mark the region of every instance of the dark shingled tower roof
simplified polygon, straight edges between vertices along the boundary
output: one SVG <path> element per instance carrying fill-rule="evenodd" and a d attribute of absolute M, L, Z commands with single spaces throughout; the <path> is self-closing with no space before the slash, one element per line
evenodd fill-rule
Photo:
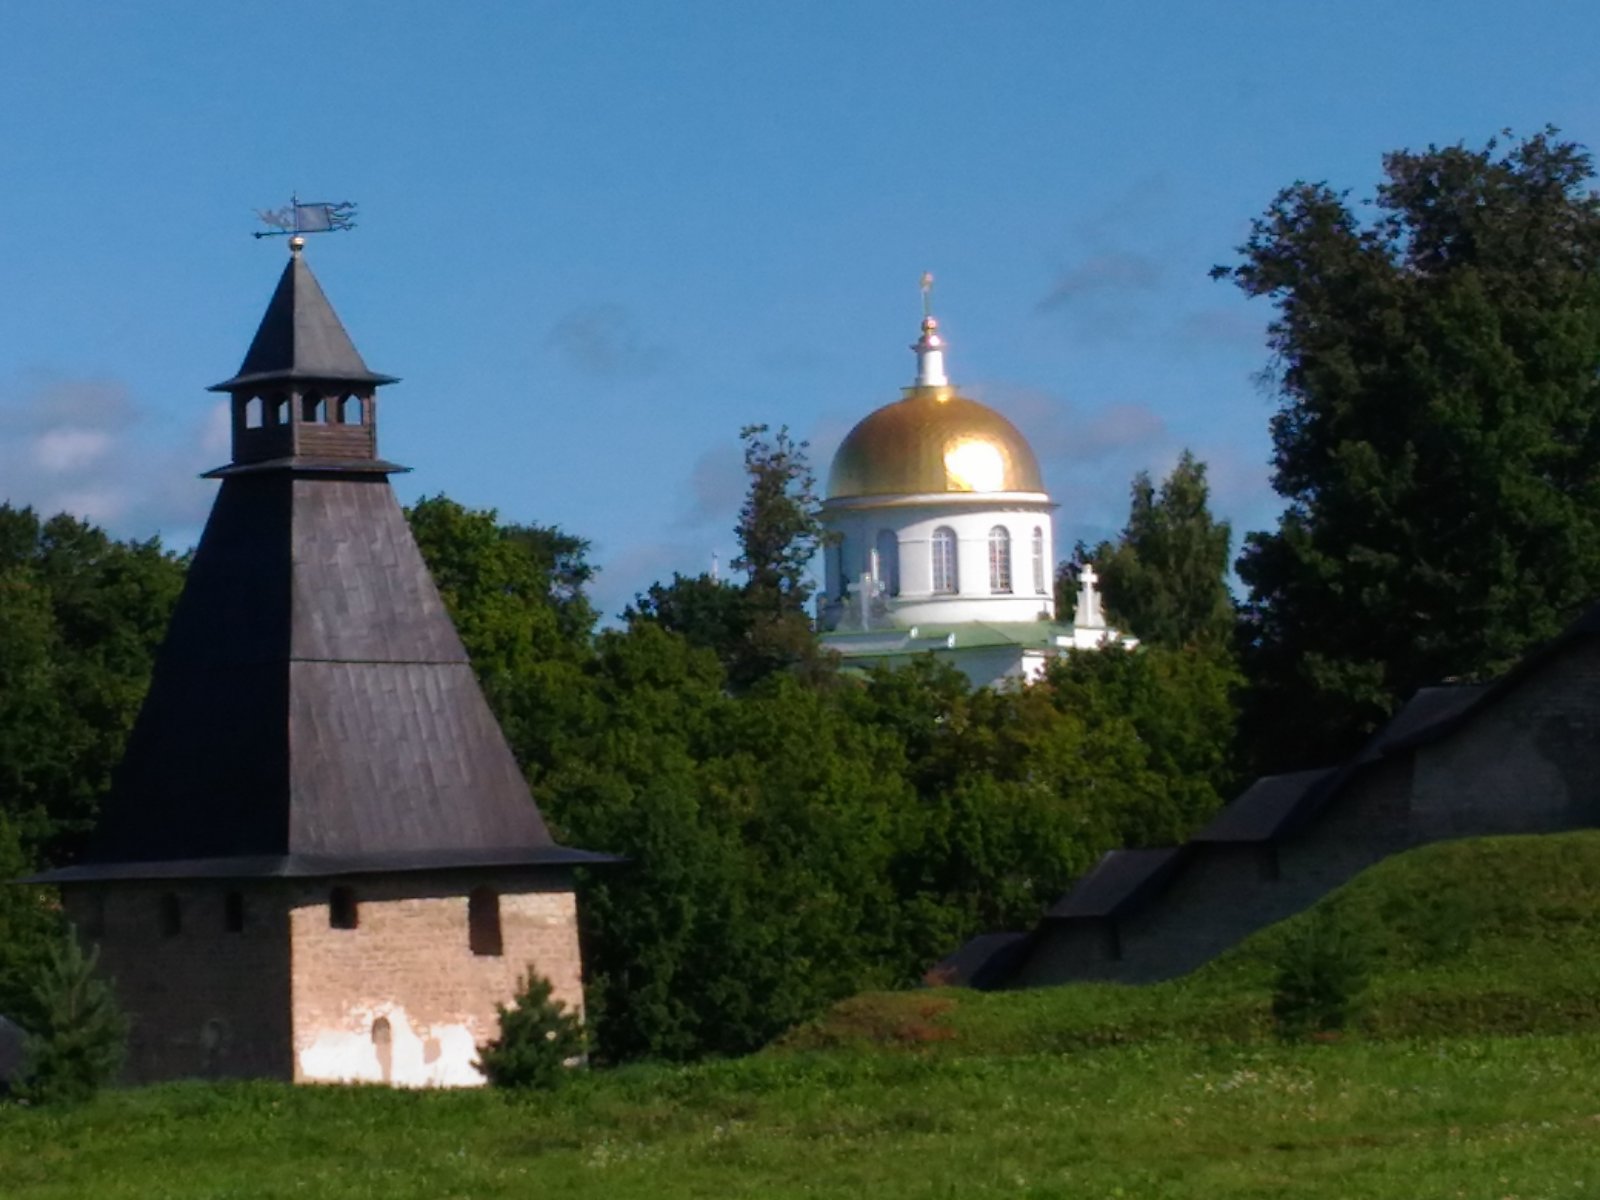
<path fill-rule="evenodd" d="M 302 255 L 295 252 L 283 272 L 255 336 L 237 373 L 231 379 L 212 386 L 211 391 L 229 391 L 266 382 L 308 380 L 382 384 L 397 382 L 395 378 L 373 373 L 367 368 Z"/>
<path fill-rule="evenodd" d="M 80 863 L 42 877 L 54 882 L 125 878 L 268 876 L 611 861 L 610 857 L 556 845 L 485 700 L 387 479 L 394 466 L 376 458 L 374 387 L 392 380 L 368 371 L 298 252 L 285 271 L 239 374 L 220 388 L 234 395 L 234 464 L 212 473 L 223 479 L 91 848 Z M 284 414 L 252 426 L 245 412 L 265 382 Z M 352 407 L 330 416 L 323 397 L 348 393 Z"/>

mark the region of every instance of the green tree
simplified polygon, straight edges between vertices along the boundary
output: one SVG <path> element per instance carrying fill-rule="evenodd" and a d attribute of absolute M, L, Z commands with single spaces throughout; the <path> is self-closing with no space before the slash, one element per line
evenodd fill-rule
<path fill-rule="evenodd" d="M 1174 649 L 1156 645 L 1129 651 L 1114 647 L 1074 652 L 1052 663 L 1044 683 L 1057 707 L 1076 716 L 1103 738 L 1114 738 L 1131 747 L 1118 782 L 1123 794 L 1112 820 L 1115 845 L 1167 846 L 1182 842 L 1221 807 L 1238 782 L 1233 757 L 1240 676 L 1230 657 L 1213 647 L 1189 646 Z"/>
<path fill-rule="evenodd" d="M 1231 538 L 1230 525 L 1211 516 L 1205 466 L 1186 449 L 1157 492 L 1148 472 L 1140 471 L 1132 481 L 1129 520 L 1116 542 L 1106 541 L 1077 555 L 1093 563 L 1099 575 L 1107 615 L 1114 625 L 1147 643 L 1172 648 L 1199 646 L 1224 649 L 1232 642 L 1235 614 L 1227 583 Z M 1068 572 L 1058 582 L 1058 611 L 1070 613 L 1075 602 L 1075 588 Z"/>
<path fill-rule="evenodd" d="M 475 1065 L 494 1087 L 517 1090 L 551 1090 L 564 1081 L 570 1064 L 582 1057 L 585 1043 L 582 1021 L 561 1002 L 553 998 L 551 982 L 529 967 L 510 1005 L 496 1004 L 500 1024 L 497 1036 L 481 1047 Z"/>
<path fill-rule="evenodd" d="M 29 873 L 34 864 L 29 860 L 14 827 L 0 813 L 0 1014 L 15 1017 L 29 1005 L 32 980 L 36 979 L 57 943 L 65 936 L 66 926 L 53 890 L 10 882 Z"/>
<path fill-rule="evenodd" d="M 95 975 L 97 951 L 85 956 L 75 937 L 65 936 L 57 940 L 31 977 L 25 1003 L 15 1016 L 25 1032 L 23 1068 L 15 1091 L 18 1097 L 32 1103 L 71 1103 L 86 1100 L 117 1075 L 124 1059 L 127 1027 L 109 984 Z"/>
<path fill-rule="evenodd" d="M 691 645 L 712 651 L 727 665 L 731 665 L 746 644 L 751 624 L 751 611 L 744 588 L 704 573 L 686 577 L 675 572 L 670 584 L 654 583 L 622 614 L 627 622 L 648 621 L 685 638 Z"/>
<path fill-rule="evenodd" d="M 1277 1032 L 1284 1040 L 1302 1040 L 1313 1035 L 1342 1031 L 1358 1013 L 1371 975 L 1372 959 L 1367 928 L 1355 925 L 1337 905 L 1324 903 L 1290 926 L 1273 962 L 1272 1011 Z"/>
<path fill-rule="evenodd" d="M 806 607 L 813 590 L 806 570 L 825 540 L 813 475 L 806 455 L 807 443 L 793 441 L 785 426 L 769 439 L 766 425 L 751 425 L 741 430 L 749 487 L 736 530 L 741 549 L 732 566 L 748 573 L 745 594 L 750 619 L 743 646 L 730 665 L 730 678 L 735 686 L 746 686 L 780 669 L 817 664 L 819 650 Z"/>
<path fill-rule="evenodd" d="M 1268 334 L 1280 407 L 1273 420 L 1274 486 L 1288 503 L 1275 531 L 1249 535 L 1237 567 L 1250 592 L 1245 625 L 1246 669 L 1252 683 L 1248 736 L 1260 767 L 1305 766 L 1346 753 L 1417 687 L 1449 677 L 1482 678 L 1502 671 L 1533 643 L 1549 637 L 1600 591 L 1600 215 L 1589 152 L 1548 130 L 1515 143 L 1390 153 L 1367 221 L 1346 195 L 1323 184 L 1296 183 L 1279 194 L 1240 248 L 1240 262 L 1213 272 L 1275 306 Z"/>
<path fill-rule="evenodd" d="M 810 688 L 786 672 L 739 696 L 730 693 L 716 656 L 646 620 L 627 630 L 602 633 L 591 671 L 597 705 L 606 716 L 586 729 L 539 788 L 540 803 L 572 841 L 627 854 L 627 866 L 586 875 L 581 906 L 597 1052 L 606 1060 L 747 1052 L 827 1003 L 865 986 L 903 980 L 909 972 L 889 967 L 894 932 L 893 895 L 887 882 L 892 832 L 913 802 L 886 738 L 847 719 L 829 691 Z"/>
<path fill-rule="evenodd" d="M 815 481 L 806 455 L 807 443 L 793 441 L 785 426 L 769 439 L 767 425 L 751 425 L 741 429 L 749 487 L 736 530 L 741 550 L 733 565 L 749 574 L 747 591 L 754 609 L 772 618 L 804 613 L 813 589 L 806 570 L 825 539 Z"/>
<path fill-rule="evenodd" d="M 0 503 L 0 815 L 10 820 L 30 862 L 69 857 L 89 830 L 146 689 L 154 656 L 182 584 L 186 561 L 163 550 L 157 540 L 120 542 L 65 513 L 43 520 L 31 510 Z"/>
<path fill-rule="evenodd" d="M 778 671 L 796 669 L 815 674 L 825 666 L 806 607 L 814 589 L 806 570 L 826 539 L 805 442 L 792 440 L 786 426 L 770 437 L 767 425 L 750 425 L 741 430 L 748 487 L 735 531 L 741 549 L 732 566 L 747 576 L 742 587 L 705 576 L 674 576 L 671 585 L 655 584 L 623 614 L 629 621 L 650 620 L 718 654 L 734 690 L 746 690 Z"/>

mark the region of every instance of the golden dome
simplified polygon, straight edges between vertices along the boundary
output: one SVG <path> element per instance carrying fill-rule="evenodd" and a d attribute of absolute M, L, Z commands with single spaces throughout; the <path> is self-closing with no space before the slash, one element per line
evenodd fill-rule
<path fill-rule="evenodd" d="M 829 499 L 906 494 L 1012 492 L 1044 493 L 1036 456 L 1021 433 L 1001 414 L 944 386 L 907 388 L 905 398 L 875 411 L 850 430 L 833 459 L 826 490 Z"/>

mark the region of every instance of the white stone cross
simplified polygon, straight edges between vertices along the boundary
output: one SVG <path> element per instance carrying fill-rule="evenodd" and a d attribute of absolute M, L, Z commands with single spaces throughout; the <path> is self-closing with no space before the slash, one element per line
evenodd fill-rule
<path fill-rule="evenodd" d="M 1100 600 L 1094 585 L 1100 580 L 1090 563 L 1085 563 L 1080 570 L 1078 576 L 1080 587 L 1073 623 L 1076 628 L 1100 630 L 1106 627 Z"/>
<path fill-rule="evenodd" d="M 880 592 L 875 576 L 868 572 L 862 574 L 857 581 L 846 585 L 849 597 L 847 609 L 859 624 L 860 629 L 864 631 L 870 627 L 872 602 Z"/>

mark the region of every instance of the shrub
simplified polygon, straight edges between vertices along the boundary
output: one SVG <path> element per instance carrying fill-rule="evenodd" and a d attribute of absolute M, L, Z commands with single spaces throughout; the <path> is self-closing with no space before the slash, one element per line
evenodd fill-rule
<path fill-rule="evenodd" d="M 584 1032 L 580 1018 L 552 995 L 551 983 L 529 967 L 510 1006 L 498 1005 L 500 1035 L 482 1047 L 475 1065 L 494 1087 L 517 1089 L 551 1089 L 562 1083 L 568 1065 L 583 1056 Z"/>
<path fill-rule="evenodd" d="M 126 1023 L 108 983 L 94 975 L 98 951 L 85 955 L 75 937 L 65 936 L 42 958 L 29 982 L 26 1008 L 19 1014 L 25 1033 L 22 1068 L 14 1090 L 18 1098 L 34 1104 L 72 1103 L 87 1100 L 120 1071 L 125 1051 Z"/>
<path fill-rule="evenodd" d="M 1272 1012 L 1279 1036 L 1291 1040 L 1344 1029 L 1356 1013 L 1370 974 L 1370 953 L 1365 939 L 1336 906 L 1324 904 L 1316 908 L 1292 929 L 1284 940 L 1274 962 Z"/>

